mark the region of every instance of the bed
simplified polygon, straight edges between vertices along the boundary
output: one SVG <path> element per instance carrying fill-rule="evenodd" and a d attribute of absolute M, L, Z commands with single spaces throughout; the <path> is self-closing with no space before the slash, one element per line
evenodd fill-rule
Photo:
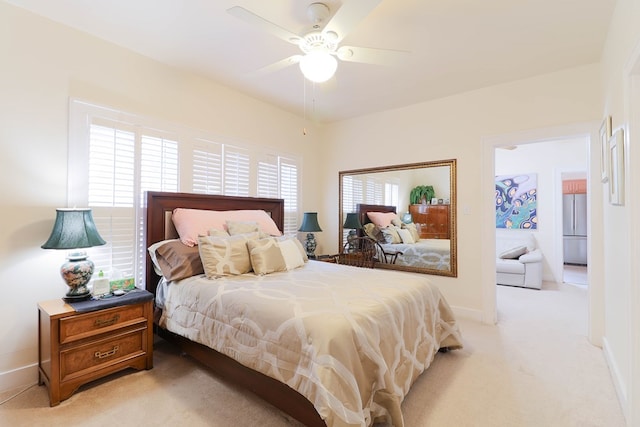
<path fill-rule="evenodd" d="M 422 276 L 390 271 L 345 266 L 310 260 L 299 268 L 260 276 L 248 273 L 211 280 L 198 275 L 165 284 L 147 259 L 146 288 L 158 297 L 162 293 L 154 318 L 156 332 L 225 379 L 249 390 L 308 426 L 366 426 L 385 419 L 395 426 L 403 426 L 400 404 L 414 381 L 429 365 L 439 350 L 461 348 L 462 340 L 451 310 L 439 291 Z M 283 200 L 170 193 L 148 192 L 145 227 L 147 247 L 177 236 L 169 217 L 176 207 L 220 211 L 253 209 L 266 211 L 281 230 L 284 215 Z"/>
<path fill-rule="evenodd" d="M 442 271 L 451 272 L 451 252 L 449 239 L 422 239 L 410 244 L 402 243 L 391 243 L 379 242 L 386 253 L 400 253 L 396 259 L 395 265 L 404 267 Z M 365 225 L 372 222 L 368 215 L 368 212 L 396 213 L 396 206 L 365 204 L 358 204 L 356 208 L 357 214 L 361 224 Z M 363 234 L 362 230 L 358 230 L 360 234 Z"/>

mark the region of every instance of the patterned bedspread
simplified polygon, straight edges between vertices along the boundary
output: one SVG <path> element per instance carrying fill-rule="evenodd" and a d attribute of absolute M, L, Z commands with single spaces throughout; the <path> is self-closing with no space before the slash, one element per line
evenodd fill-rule
<path fill-rule="evenodd" d="M 422 239 L 417 242 L 412 244 L 389 244 L 387 243 L 381 244 L 386 252 L 403 252 L 397 257 L 396 264 L 399 265 L 450 271 L 450 240 L 446 239 Z"/>
<path fill-rule="evenodd" d="M 397 427 L 403 426 L 401 403 L 415 380 L 429 365 L 440 347 L 458 348 L 462 346 L 461 336 L 450 308 L 437 288 L 431 285 L 426 277 L 408 273 L 345 266 L 322 262 L 310 261 L 303 267 L 292 271 L 261 276 L 250 274 L 211 280 L 198 276 L 169 284 L 166 292 L 165 307 L 160 323 L 166 329 L 212 348 L 233 358 L 244 365 L 285 383 L 309 399 L 329 427 L 348 426 L 370 426 L 375 421 L 387 421 Z"/>

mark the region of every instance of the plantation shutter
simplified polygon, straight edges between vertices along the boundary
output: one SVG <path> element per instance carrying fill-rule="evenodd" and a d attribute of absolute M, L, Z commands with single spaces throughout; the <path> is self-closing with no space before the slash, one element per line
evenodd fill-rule
<path fill-rule="evenodd" d="M 265 154 L 258 160 L 257 173 L 257 194 L 260 197 L 275 198 L 280 198 L 278 172 L 278 156 L 274 154 Z"/>
<path fill-rule="evenodd" d="M 280 198 L 284 198 L 284 227 L 283 234 L 291 236 L 296 236 L 298 225 L 298 163 L 293 159 L 280 157 Z"/>
<path fill-rule="evenodd" d="M 224 145 L 224 194 L 234 196 L 249 196 L 250 170 L 250 158 L 248 150 L 236 147 Z"/>
<path fill-rule="evenodd" d="M 88 206 L 92 208 L 95 223 L 100 234 L 107 243 L 104 245 L 88 249 L 95 266 L 96 273 L 101 270 L 108 273 L 116 270 L 125 273 L 133 274 L 135 270 L 135 228 L 134 223 L 135 213 L 133 205 L 135 190 L 135 134 L 133 130 L 108 124 L 98 119 L 96 124 L 91 124 L 89 133 Z"/>
<path fill-rule="evenodd" d="M 192 151 L 192 191 L 196 193 L 211 194 L 222 194 L 222 145 L 218 143 L 205 141 L 197 144 Z"/>

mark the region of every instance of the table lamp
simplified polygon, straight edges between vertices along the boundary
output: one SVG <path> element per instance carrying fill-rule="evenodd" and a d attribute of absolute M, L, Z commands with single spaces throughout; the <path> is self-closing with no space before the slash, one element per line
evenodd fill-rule
<path fill-rule="evenodd" d="M 305 244 L 306 253 L 309 258 L 315 258 L 316 241 L 313 233 L 322 231 L 318 223 L 317 212 L 304 212 L 302 223 L 298 231 L 303 232 L 307 232 Z"/>
<path fill-rule="evenodd" d="M 67 262 L 63 263 L 60 270 L 62 277 L 70 289 L 63 299 L 68 302 L 79 301 L 89 298 L 90 292 L 87 286 L 92 276 L 94 269 L 94 264 L 88 257 L 87 252 L 80 249 L 102 245 L 106 243 L 99 234 L 93 219 L 91 209 L 87 208 L 57 208 L 56 213 L 56 219 L 50 237 L 41 247 L 45 249 L 68 249 Z"/>
<path fill-rule="evenodd" d="M 348 251 L 351 253 L 355 251 L 355 245 L 354 240 L 357 236 L 357 230 L 362 228 L 362 225 L 359 220 L 357 213 L 347 213 L 345 221 L 343 227 L 345 229 L 349 229 L 347 238 L 348 246 Z"/>

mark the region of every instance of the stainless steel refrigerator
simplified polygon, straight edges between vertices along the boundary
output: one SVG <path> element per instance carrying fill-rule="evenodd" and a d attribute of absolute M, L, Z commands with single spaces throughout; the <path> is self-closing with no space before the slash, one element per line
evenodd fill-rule
<path fill-rule="evenodd" d="M 586 194 L 565 194 L 563 197 L 563 220 L 564 254 L 564 264 L 587 265 L 587 201 Z"/>

